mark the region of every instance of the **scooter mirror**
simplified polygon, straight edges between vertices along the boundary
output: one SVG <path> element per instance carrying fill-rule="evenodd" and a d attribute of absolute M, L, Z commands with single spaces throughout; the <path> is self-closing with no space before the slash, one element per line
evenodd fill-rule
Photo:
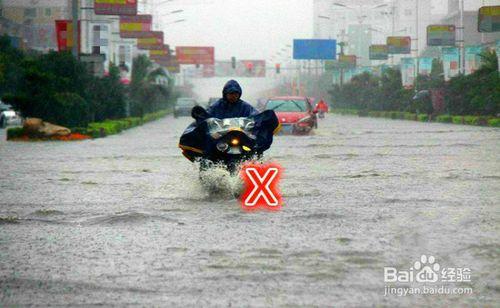
<path fill-rule="evenodd" d="M 191 115 L 195 120 L 206 120 L 209 116 L 208 112 L 202 107 L 200 106 L 196 106 L 192 108 Z"/>

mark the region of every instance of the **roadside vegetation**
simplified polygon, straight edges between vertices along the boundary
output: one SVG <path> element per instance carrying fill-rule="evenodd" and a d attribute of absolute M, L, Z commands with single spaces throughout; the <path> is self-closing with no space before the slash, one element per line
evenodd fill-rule
<path fill-rule="evenodd" d="M 169 108 L 174 98 L 173 82 L 164 83 L 158 82 L 159 77 L 168 78 L 163 69 L 154 69 L 153 65 L 146 56 L 140 56 L 134 59 L 132 80 L 129 86 L 121 83 L 119 70 L 117 66 L 111 65 L 109 73 L 102 77 L 96 77 L 87 71 L 85 65 L 73 57 L 70 53 L 51 52 L 47 54 L 41 54 L 30 51 L 26 52 L 12 47 L 8 36 L 2 36 L 0 40 L 0 98 L 6 103 L 11 105 L 25 117 L 33 117 L 78 131 L 90 131 L 93 137 L 98 130 L 109 134 L 147 121 L 146 117 L 156 117 L 151 115 Z M 116 122 L 120 124 L 111 124 Z"/>
<path fill-rule="evenodd" d="M 367 72 L 353 77 L 351 81 L 343 86 L 335 85 L 330 90 L 332 108 L 341 113 L 352 113 L 360 115 L 398 119 L 407 119 L 423 121 L 434 121 L 448 123 L 476 125 L 486 125 L 498 127 L 500 121 L 497 117 L 500 113 L 500 78 L 496 53 L 492 51 L 481 54 L 483 61 L 480 69 L 469 75 L 460 75 L 453 78 L 448 82 L 444 81 L 441 62 L 434 60 L 432 74 L 428 76 L 418 76 L 419 90 L 441 89 L 444 94 L 444 105 L 442 110 L 434 110 L 430 96 L 413 100 L 415 94 L 413 89 L 406 89 L 402 87 L 401 74 L 399 70 L 390 68 L 384 71 L 380 78 Z"/>

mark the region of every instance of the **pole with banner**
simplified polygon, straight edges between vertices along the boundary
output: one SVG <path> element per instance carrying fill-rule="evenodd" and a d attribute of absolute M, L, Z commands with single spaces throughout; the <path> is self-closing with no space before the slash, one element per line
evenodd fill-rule
<path fill-rule="evenodd" d="M 497 40 L 496 43 L 496 50 L 498 66 L 499 73 L 500 75 L 500 40 Z"/>
<path fill-rule="evenodd" d="M 459 70 L 460 54 L 459 48 L 455 47 L 443 47 L 442 50 L 442 54 L 444 74 L 445 81 L 449 81 L 451 78 L 456 76 L 459 74 Z"/>
<path fill-rule="evenodd" d="M 420 66 L 419 64 L 419 74 L 427 76 L 430 76 L 432 71 L 432 68 L 433 58 L 429 57 L 423 57 L 419 59 Z"/>
<path fill-rule="evenodd" d="M 478 45 L 474 46 L 466 46 L 465 49 L 465 73 L 466 75 L 474 73 L 480 67 L 481 63 L 481 59 L 480 55 L 483 49 L 481 45 Z"/>
<path fill-rule="evenodd" d="M 78 12 L 79 8 L 78 5 L 78 0 L 72 0 L 72 24 L 74 25 L 78 25 Z M 73 44 L 72 49 L 72 53 L 74 57 L 78 59 L 79 49 L 78 51 L 79 45 L 80 44 Z M 72 30 L 72 37 L 75 38 L 79 37 L 78 28 L 79 27 L 74 26 Z"/>
<path fill-rule="evenodd" d="M 416 77 L 415 60 L 417 59 L 408 57 L 406 58 L 401 58 L 401 68 L 402 84 L 404 88 L 409 89 L 413 88 L 415 81 Z"/>

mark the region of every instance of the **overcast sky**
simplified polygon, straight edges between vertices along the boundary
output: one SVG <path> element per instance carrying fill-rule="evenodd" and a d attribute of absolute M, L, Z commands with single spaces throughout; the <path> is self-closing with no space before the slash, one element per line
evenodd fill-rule
<path fill-rule="evenodd" d="M 172 24 L 163 26 L 166 42 L 174 46 L 188 45 L 201 46 L 215 46 L 216 60 L 229 60 L 232 55 L 240 59 L 268 59 L 273 55 L 288 44 L 292 44 L 293 38 L 311 38 L 313 30 L 312 19 L 313 15 L 312 0 L 173 0 L 165 5 L 155 8 L 153 13 L 157 19 L 159 10 L 164 14 L 175 10 L 184 9 L 182 13 L 167 15 L 162 17 L 164 23 L 186 18 L 185 22 Z M 159 0 L 154 1 L 159 4 Z"/>

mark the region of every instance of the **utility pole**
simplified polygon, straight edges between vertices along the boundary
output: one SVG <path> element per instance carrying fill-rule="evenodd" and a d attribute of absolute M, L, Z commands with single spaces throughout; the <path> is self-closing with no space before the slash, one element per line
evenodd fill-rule
<path fill-rule="evenodd" d="M 79 51 L 79 38 L 78 33 L 79 35 L 78 18 L 78 12 L 79 8 L 78 4 L 79 0 L 72 0 L 72 26 L 73 24 L 72 32 L 73 40 L 72 53 L 74 57 L 78 59 Z"/>
<path fill-rule="evenodd" d="M 418 92 L 418 87 L 419 67 L 419 20 L 418 22 L 419 16 L 419 0 L 416 0 L 416 41 L 415 39 L 416 45 L 416 55 L 415 59 L 416 63 L 415 80 L 415 92 Z"/>
<path fill-rule="evenodd" d="M 465 45 L 464 24 L 464 0 L 460 0 L 460 34 L 461 32 L 460 39 L 460 72 L 461 74 L 465 74 Z"/>
<path fill-rule="evenodd" d="M 339 58 L 338 62 L 340 67 L 340 85 L 341 89 L 343 87 L 344 79 L 344 70 L 341 63 L 340 64 Z M 344 41 L 343 41 L 339 43 L 340 48 L 341 48 L 339 57 L 344 55 L 344 48 L 346 44 Z M 343 35 L 342 34 L 342 38 L 343 40 Z"/>

